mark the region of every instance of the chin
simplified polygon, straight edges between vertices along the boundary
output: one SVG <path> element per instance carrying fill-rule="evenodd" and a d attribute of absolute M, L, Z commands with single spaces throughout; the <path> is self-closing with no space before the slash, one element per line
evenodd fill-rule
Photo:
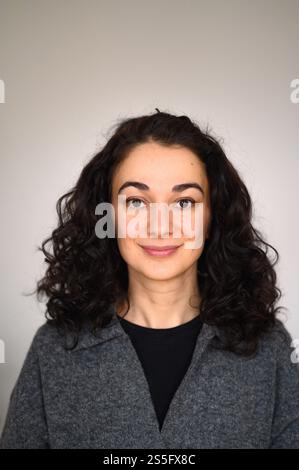
<path fill-rule="evenodd" d="M 162 281 L 166 280 L 171 279 L 178 276 L 180 273 L 180 271 L 169 268 L 161 269 L 154 268 L 152 269 L 142 270 L 138 271 L 146 278 L 153 280 L 158 280 Z"/>

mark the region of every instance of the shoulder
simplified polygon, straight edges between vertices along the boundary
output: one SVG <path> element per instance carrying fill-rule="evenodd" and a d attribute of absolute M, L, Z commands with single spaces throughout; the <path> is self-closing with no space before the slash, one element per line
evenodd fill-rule
<path fill-rule="evenodd" d="M 48 321 L 45 321 L 36 331 L 33 337 L 31 344 L 31 349 L 39 355 L 41 354 L 45 354 L 48 352 L 54 353 L 55 351 L 60 352 L 65 351 L 65 343 L 66 339 L 64 335 L 60 332 L 56 326 L 52 324 Z"/>
<path fill-rule="evenodd" d="M 102 328 L 99 332 L 95 333 L 90 322 L 86 321 L 77 332 L 57 327 L 56 325 L 47 320 L 37 330 L 34 335 L 32 342 L 32 349 L 36 351 L 40 354 L 46 354 L 51 351 L 52 355 L 59 354 L 67 354 L 71 351 L 76 351 L 88 348 L 96 345 L 110 338 L 119 334 L 120 328 L 115 321 L 111 323 L 112 328 Z"/>
<path fill-rule="evenodd" d="M 264 342 L 269 344 L 276 348 L 282 345 L 286 345 L 291 343 L 292 341 L 292 336 L 286 325 L 287 324 L 277 317 L 275 320 L 275 324 L 270 330 L 263 334 L 261 338 Z"/>
<path fill-rule="evenodd" d="M 299 368 L 299 357 L 296 358 L 296 340 L 292 336 L 285 323 L 280 318 L 276 318 L 274 326 L 260 337 L 259 346 L 259 350 L 271 354 L 271 358 L 275 360 L 276 363 L 281 363 L 280 362 L 291 365 L 292 364 Z"/>

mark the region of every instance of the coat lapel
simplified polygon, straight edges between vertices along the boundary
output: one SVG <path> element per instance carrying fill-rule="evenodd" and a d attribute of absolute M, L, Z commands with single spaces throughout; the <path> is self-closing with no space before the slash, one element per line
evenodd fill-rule
<path fill-rule="evenodd" d="M 109 310 L 111 314 L 111 321 L 95 337 L 86 326 L 82 331 L 77 345 L 72 351 L 74 352 L 100 344 L 115 339 L 121 341 L 123 350 L 123 357 L 128 359 L 127 367 L 131 369 L 130 377 L 138 384 L 138 390 L 143 404 L 144 414 L 150 421 L 147 425 L 147 429 L 151 429 L 156 440 L 163 448 L 168 440 L 171 441 L 171 434 L 175 427 L 180 433 L 180 420 L 182 417 L 184 398 L 194 390 L 194 375 L 197 371 L 202 356 L 212 338 L 216 335 L 220 335 L 217 327 L 203 323 L 202 327 L 196 341 L 191 361 L 188 368 L 169 405 L 161 430 L 159 428 L 159 424 L 147 379 L 137 353 L 129 336 L 122 327 L 118 315 L 112 305 Z"/>

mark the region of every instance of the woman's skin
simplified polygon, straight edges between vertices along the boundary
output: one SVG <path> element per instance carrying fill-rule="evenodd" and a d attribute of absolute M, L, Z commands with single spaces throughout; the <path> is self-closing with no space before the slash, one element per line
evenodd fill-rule
<path fill-rule="evenodd" d="M 170 235 L 165 239 L 165 230 L 161 224 L 161 213 L 158 220 L 158 229 L 157 238 L 150 238 L 152 232 L 147 224 L 147 238 L 143 238 L 139 235 L 133 237 L 117 238 L 119 250 L 128 267 L 129 284 L 128 295 L 130 302 L 130 308 L 125 318 L 135 324 L 152 328 L 167 328 L 174 327 L 187 322 L 199 314 L 200 294 L 197 283 L 197 261 L 203 251 L 205 240 L 208 236 L 208 230 L 211 218 L 208 181 L 204 165 L 192 151 L 183 147 L 166 147 L 154 142 L 141 144 L 134 148 L 115 170 L 112 181 L 112 203 L 115 209 L 116 221 L 116 231 L 118 227 L 118 191 L 126 181 L 135 181 L 144 183 L 149 186 L 150 190 L 142 190 L 132 186 L 125 187 L 120 194 L 125 195 L 127 199 L 133 197 L 139 200 L 127 203 L 122 210 L 126 211 L 128 225 L 132 217 L 149 215 L 149 203 L 160 202 L 174 205 L 182 210 L 191 204 L 187 201 L 178 203 L 180 199 L 190 198 L 199 203 L 203 203 L 203 242 L 199 248 L 184 248 L 183 243 L 194 239 L 181 234 L 181 238 L 173 238 L 173 219 L 170 213 L 168 229 Z M 150 256 L 140 245 L 181 245 L 174 253 L 165 257 Z M 203 188 L 204 196 L 197 188 L 188 188 L 180 192 L 172 192 L 171 188 L 177 184 L 195 182 Z M 116 312 L 121 316 L 127 311 L 127 305 L 116 305 Z M 191 219 L 194 223 L 195 210 L 193 206 Z"/>

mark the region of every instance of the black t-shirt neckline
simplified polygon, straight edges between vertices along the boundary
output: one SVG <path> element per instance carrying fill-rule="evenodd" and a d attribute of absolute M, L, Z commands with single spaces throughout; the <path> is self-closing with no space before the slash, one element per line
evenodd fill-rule
<path fill-rule="evenodd" d="M 188 321 L 173 327 L 161 328 L 154 328 L 148 327 L 134 323 L 124 318 L 119 315 L 117 315 L 121 323 L 128 328 L 132 330 L 138 331 L 141 333 L 156 335 L 160 334 L 162 335 L 163 333 L 169 335 L 169 334 L 187 331 L 190 329 L 193 329 L 196 324 L 201 324 L 202 321 L 199 313 L 195 317 Z"/>

